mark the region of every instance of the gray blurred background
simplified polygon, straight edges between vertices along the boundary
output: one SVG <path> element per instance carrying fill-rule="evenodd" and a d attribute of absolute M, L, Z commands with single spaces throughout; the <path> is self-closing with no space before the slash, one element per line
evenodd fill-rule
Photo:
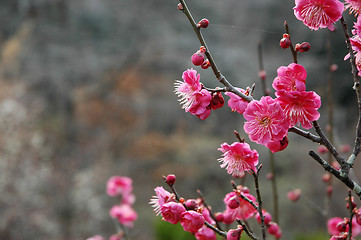
<path fill-rule="evenodd" d="M 217 161 L 221 154 L 217 149 L 225 140 L 229 143 L 236 141 L 232 130 L 237 130 L 245 137 L 242 128 L 243 118 L 226 107 L 212 112 L 208 120 L 202 121 L 182 110 L 173 91 L 174 79 L 180 79 L 183 71 L 192 67 L 190 57 L 200 46 L 192 29 L 185 16 L 177 9 L 177 0 L 0 0 L 0 235 L 0 240 L 57 239 L 80 240 L 98 234 L 108 237 L 116 231 L 107 211 L 118 201 L 105 195 L 105 185 L 108 178 L 116 174 L 134 178 L 135 208 L 139 217 L 130 233 L 132 239 L 157 239 L 154 229 L 161 217 L 156 217 L 148 203 L 156 186 L 163 184 L 161 177 L 170 173 L 177 174 L 177 190 L 186 198 L 198 196 L 195 190 L 200 189 L 215 211 L 224 211 L 223 196 L 231 190 L 230 177 Z M 356 114 L 356 104 L 349 64 L 342 59 L 347 53 L 340 24 L 336 24 L 337 30 L 330 34 L 328 30 L 311 31 L 293 16 L 294 1 L 272 0 L 187 0 L 195 19 L 208 18 L 211 24 L 203 33 L 220 70 L 232 84 L 244 88 L 256 82 L 255 98 L 260 98 L 262 91 L 258 73 L 257 45 L 262 42 L 265 69 L 268 74 L 267 83 L 270 88 L 279 66 L 286 66 L 293 61 L 289 51 L 281 49 L 278 45 L 284 31 L 283 22 L 287 20 L 294 43 L 308 41 L 312 50 L 299 56 L 299 62 L 308 70 L 307 89 L 317 91 L 323 100 L 320 123 L 324 130 L 327 123 L 327 97 L 331 97 L 335 103 L 335 146 L 353 143 Z M 307 155 L 309 150 L 316 150 L 318 146 L 291 133 L 289 147 L 284 151 L 276 154 L 280 208 L 280 224 L 286 239 L 302 239 L 296 237 L 325 231 L 326 220 L 302 203 L 291 203 L 286 196 L 287 191 L 301 187 L 304 197 L 324 207 L 326 184 L 320 181 L 324 170 Z M 249 144 L 261 154 L 260 160 L 264 165 L 261 175 L 261 187 L 265 208 L 272 213 L 271 183 L 265 177 L 269 170 L 269 158 L 267 149 L 254 143 Z M 340 182 L 334 181 L 334 195 L 328 216 L 347 216 L 344 199 L 347 191 Z M 333 62 L 339 65 L 334 77 L 335 90 L 332 95 L 326 96 L 328 72 L 326 42 L 329 37 L 332 43 Z M 209 87 L 219 86 L 211 71 L 198 68 L 203 83 Z M 355 163 L 355 175 L 359 178 L 360 164 L 360 159 Z M 246 184 L 254 194 L 253 184 L 248 177 Z M 347 15 L 350 27 L 353 19 Z"/>

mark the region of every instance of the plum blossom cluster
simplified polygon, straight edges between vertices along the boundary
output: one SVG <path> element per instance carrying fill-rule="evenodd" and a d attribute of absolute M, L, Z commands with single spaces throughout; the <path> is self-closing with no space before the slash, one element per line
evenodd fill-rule
<path fill-rule="evenodd" d="M 204 203 L 204 198 L 190 199 L 185 199 L 177 196 L 174 188 L 175 176 L 171 174 L 164 179 L 172 189 L 173 193 L 169 192 L 162 187 L 158 187 L 154 188 L 155 194 L 150 201 L 155 213 L 162 216 L 163 220 L 173 224 L 181 224 L 184 230 L 191 233 L 199 240 L 216 240 L 217 236 L 215 230 L 220 228 L 220 224 L 230 225 L 237 221 L 245 221 L 254 216 L 261 225 L 260 216 L 257 212 L 257 203 L 256 198 L 250 193 L 248 188 L 240 185 L 233 191 L 229 193 L 224 197 L 223 201 L 226 209 L 222 212 L 211 213 L 212 208 Z M 274 235 L 279 239 L 282 234 L 280 228 L 276 223 L 271 222 L 272 218 L 270 214 L 263 210 L 265 217 L 265 222 L 269 233 Z M 236 229 L 232 229 L 225 233 L 227 240 L 240 239 L 243 229 L 242 225 L 238 225 Z"/>
<path fill-rule="evenodd" d="M 184 106 L 182 107 L 186 112 L 190 112 L 193 116 L 194 115 L 203 120 L 209 117 L 211 110 L 217 109 L 223 106 L 224 102 L 223 96 L 217 92 L 212 93 L 207 90 L 203 88 L 203 86 L 200 81 L 200 76 L 197 71 L 192 69 L 187 69 L 189 70 L 184 71 L 182 77 L 183 81 L 176 81 L 175 86 L 175 90 L 176 94 L 180 97 L 179 102 Z"/>
<path fill-rule="evenodd" d="M 334 240 L 338 239 L 343 240 L 356 238 L 357 236 L 361 235 L 361 208 L 357 208 L 355 203 L 353 197 L 351 197 L 351 202 L 349 198 L 346 198 L 347 203 L 346 205 L 349 210 L 350 206 L 352 210 L 352 214 L 350 218 L 345 217 L 345 218 L 338 217 L 334 217 L 328 220 L 327 225 L 328 231 L 331 236 L 330 240 Z M 351 238 L 349 235 L 350 231 L 349 232 L 350 227 L 351 225 L 352 232 Z"/>
<path fill-rule="evenodd" d="M 137 214 L 132 206 L 135 201 L 135 197 L 133 193 L 132 179 L 128 177 L 124 176 L 113 176 L 107 181 L 106 188 L 106 192 L 108 196 L 113 197 L 120 197 L 120 203 L 112 207 L 109 212 L 110 216 L 120 225 L 120 229 L 124 229 L 109 237 L 109 240 L 121 240 L 126 239 L 126 233 L 125 228 L 132 228 L 137 218 Z M 106 239 L 99 235 L 92 236 L 94 237 L 87 238 L 87 240 L 104 240 Z"/>

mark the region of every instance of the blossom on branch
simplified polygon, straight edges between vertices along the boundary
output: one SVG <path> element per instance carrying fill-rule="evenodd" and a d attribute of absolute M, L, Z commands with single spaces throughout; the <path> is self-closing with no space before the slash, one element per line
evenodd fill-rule
<path fill-rule="evenodd" d="M 161 213 L 163 217 L 163 220 L 167 221 L 173 224 L 177 224 L 180 220 L 181 218 L 181 214 L 186 211 L 185 207 L 180 203 L 173 202 L 169 202 L 165 204 L 160 208 Z"/>
<path fill-rule="evenodd" d="M 232 110 L 233 111 L 237 111 L 238 113 L 243 114 L 246 108 L 247 108 L 248 102 L 236 94 L 231 92 L 226 92 L 225 94 L 231 98 L 228 101 L 228 105 Z M 236 88 L 236 89 L 245 94 L 248 95 L 248 93 L 244 90 L 240 88 Z"/>
<path fill-rule="evenodd" d="M 284 90 L 275 92 L 277 97 L 276 100 L 281 106 L 286 116 L 290 122 L 290 127 L 294 127 L 297 123 L 301 123 L 303 128 L 309 129 L 312 128 L 312 121 L 318 120 L 321 114 L 317 110 L 321 105 L 321 100 L 319 95 L 312 91 L 295 91 L 287 92 Z"/>
<path fill-rule="evenodd" d="M 212 97 L 210 93 L 207 90 L 203 89 L 200 92 L 194 93 L 190 99 L 189 100 L 190 105 L 184 109 L 186 112 L 190 112 L 193 115 L 195 115 L 202 120 L 206 119 L 210 114 L 211 112 L 211 105 L 210 105 Z"/>
<path fill-rule="evenodd" d="M 242 220 L 246 220 L 251 217 L 252 217 L 256 210 L 250 203 L 239 196 L 234 192 L 230 192 L 225 196 L 224 200 L 223 200 L 226 206 L 226 211 L 225 209 L 224 215 L 230 215 L 233 220 L 237 219 Z M 229 207 L 229 201 L 231 201 L 234 197 L 238 197 L 239 199 L 239 205 L 237 208 L 233 208 L 233 209 Z M 242 192 L 241 194 L 246 197 L 251 201 L 256 204 L 256 198 L 252 195 L 248 193 Z"/>
<path fill-rule="evenodd" d="M 223 157 L 217 160 L 222 163 L 220 166 L 222 168 L 226 168 L 228 174 L 230 174 L 234 177 L 240 177 L 244 176 L 244 172 L 247 171 L 252 170 L 256 173 L 256 166 L 258 162 L 259 153 L 255 150 L 251 150 L 249 144 L 245 143 L 234 142 L 230 145 L 226 143 L 221 144 L 221 148 L 218 148 L 219 151 L 223 152 Z"/>
<path fill-rule="evenodd" d="M 344 10 L 344 4 L 337 0 L 295 0 L 294 13 L 297 19 L 301 20 L 308 27 L 313 30 L 317 30 L 320 28 L 329 28 L 332 32 L 334 29 L 333 24 L 341 18 Z"/>
<path fill-rule="evenodd" d="M 107 194 L 110 196 L 125 195 L 129 195 L 132 191 L 132 179 L 128 177 L 120 176 L 113 176 L 107 181 L 106 190 Z"/>
<path fill-rule="evenodd" d="M 152 196 L 154 197 L 150 200 L 149 204 L 151 204 L 154 209 L 154 212 L 157 214 L 155 215 L 159 215 L 161 211 L 161 208 L 164 204 L 172 201 L 173 203 L 175 200 L 175 196 L 167 191 L 162 187 L 156 187 L 154 190 L 156 194 L 156 196 Z"/>
<path fill-rule="evenodd" d="M 134 220 L 135 222 L 137 218 L 137 214 L 130 205 L 126 204 L 122 204 L 120 205 L 116 205 L 111 208 L 109 212 L 109 213 L 112 218 L 116 218 L 122 225 L 129 227 L 133 227 L 134 223 Z"/>
<path fill-rule="evenodd" d="M 205 226 L 204 226 L 196 232 L 195 236 L 197 240 L 216 240 L 217 238 L 217 236 L 215 232 L 211 229 Z"/>
<path fill-rule="evenodd" d="M 359 0 L 345 0 L 346 3 L 345 6 L 348 10 L 349 8 L 350 13 L 354 13 L 356 15 L 360 15 L 361 11 L 361 1 Z"/>
<path fill-rule="evenodd" d="M 266 97 L 262 97 L 259 101 L 255 100 L 249 103 L 243 115 L 246 120 L 247 120 L 244 125 L 244 131 L 248 134 L 250 139 L 255 142 L 264 145 L 266 145 L 271 142 L 280 141 L 286 136 L 289 128 L 289 120 L 285 115 L 283 110 L 279 103 L 267 95 Z"/>
<path fill-rule="evenodd" d="M 281 90 L 292 91 L 305 91 L 306 89 L 305 85 L 305 81 L 307 77 L 307 73 L 303 66 L 295 63 L 292 63 L 287 66 L 288 67 L 282 66 L 277 69 L 277 76 L 274 80 L 272 85 L 275 90 L 277 91 Z"/>
<path fill-rule="evenodd" d="M 192 210 L 190 210 L 182 213 L 180 222 L 184 230 L 192 233 L 196 233 L 200 228 L 202 228 L 205 222 L 205 219 L 202 214 Z"/>

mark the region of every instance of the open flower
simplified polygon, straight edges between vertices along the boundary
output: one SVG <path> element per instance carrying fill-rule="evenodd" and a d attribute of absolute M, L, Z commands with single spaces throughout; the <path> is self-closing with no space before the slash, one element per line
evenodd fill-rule
<path fill-rule="evenodd" d="M 228 173 L 235 177 L 240 177 L 244 176 L 244 172 L 250 170 L 256 171 L 256 167 L 255 167 L 258 163 L 258 159 L 259 155 L 256 150 L 251 150 L 249 144 L 245 143 L 234 142 L 234 143 L 230 145 L 224 142 L 218 150 L 223 152 L 223 157 L 217 160 L 223 163 L 219 166 L 222 168 L 226 168 Z"/>
<path fill-rule="evenodd" d="M 301 20 L 308 27 L 313 30 L 317 30 L 320 28 L 329 28 L 332 32 L 334 29 L 333 23 L 337 21 L 342 17 L 342 13 L 344 9 L 344 4 L 337 0 L 295 0 L 296 5 L 294 8 L 294 13 L 297 19 Z"/>
<path fill-rule="evenodd" d="M 166 203 L 173 201 L 174 203 L 175 199 L 175 196 L 167 191 L 162 187 L 156 187 L 154 190 L 156 194 L 156 196 L 152 196 L 154 197 L 150 200 L 149 204 L 151 204 L 154 209 L 154 212 L 157 214 L 155 215 L 159 215 L 161 211 L 161 207 Z"/>
<path fill-rule="evenodd" d="M 215 232 L 211 229 L 205 226 L 202 227 L 202 228 L 198 230 L 198 231 L 195 235 L 196 239 L 199 240 L 216 240 L 217 238 L 217 236 Z"/>
<path fill-rule="evenodd" d="M 280 104 L 270 97 L 266 96 L 267 97 L 262 97 L 259 101 L 255 100 L 249 103 L 243 115 L 246 120 L 247 120 L 244 125 L 244 131 L 248 134 L 250 139 L 255 142 L 266 146 L 269 142 L 273 142 L 282 140 L 287 134 L 289 127 L 289 120 L 286 118 L 282 108 L 281 108 Z"/>
<path fill-rule="evenodd" d="M 181 218 L 181 214 L 186 211 L 185 207 L 180 203 L 173 202 L 169 202 L 162 205 L 162 206 L 160 210 L 163 217 L 163 220 L 167 221 L 173 224 L 177 224 L 180 220 Z"/>
<path fill-rule="evenodd" d="M 124 195 L 127 196 L 132 192 L 132 179 L 128 177 L 118 176 L 113 176 L 107 181 L 106 190 L 107 194 L 110 196 Z"/>
<path fill-rule="evenodd" d="M 190 69 L 185 70 L 182 75 L 183 82 L 178 80 L 175 83 L 175 93 L 180 97 L 179 101 L 181 104 L 185 104 L 184 108 L 188 107 L 187 106 L 188 100 L 195 92 L 199 92 L 202 88 L 202 86 L 200 82 L 200 77 L 199 73 L 198 75 L 196 70 Z"/>
<path fill-rule="evenodd" d="M 196 233 L 200 228 L 202 228 L 205 222 L 205 219 L 202 214 L 192 210 L 190 210 L 182 213 L 180 222 L 184 230 L 192 233 Z"/>
<path fill-rule="evenodd" d="M 357 0 L 345 0 L 346 4 L 345 6 L 348 10 L 349 8 L 350 13 L 354 13 L 356 15 L 360 15 L 361 11 L 361 1 Z"/>
<path fill-rule="evenodd" d="M 210 105 L 212 97 L 210 93 L 207 90 L 203 89 L 199 92 L 195 93 L 190 97 L 189 102 L 190 104 L 185 109 L 186 112 L 190 112 L 193 115 L 195 115 L 202 120 L 206 119 L 210 114 L 211 110 L 211 105 Z"/>
<path fill-rule="evenodd" d="M 137 218 L 137 214 L 130 205 L 126 204 L 122 204 L 120 205 L 116 205 L 111 208 L 109 213 L 112 218 L 116 218 L 122 225 L 129 227 L 133 227 L 134 222 Z"/>
<path fill-rule="evenodd" d="M 321 100 L 319 95 L 312 91 L 307 91 L 309 92 L 303 91 L 301 92 L 297 91 L 287 92 L 283 90 L 276 92 L 277 99 L 276 100 L 281 106 L 290 122 L 291 127 L 295 126 L 297 123 L 301 123 L 303 128 L 308 129 L 312 127 L 312 121 L 315 121 L 319 119 L 320 115 L 317 110 L 321 105 Z"/>
<path fill-rule="evenodd" d="M 277 91 L 281 90 L 292 91 L 298 90 L 296 91 L 305 91 L 306 89 L 305 85 L 305 81 L 307 77 L 307 73 L 304 67 L 301 65 L 294 63 L 292 63 L 287 66 L 288 67 L 282 66 L 277 69 L 277 76 L 274 80 L 272 85 L 275 90 Z"/>
<path fill-rule="evenodd" d="M 233 110 L 231 111 L 236 111 L 241 114 L 243 114 L 243 113 L 247 107 L 248 103 L 248 102 L 236 94 L 231 92 L 227 92 L 224 94 L 230 97 L 230 98 L 228 101 L 228 106 Z M 246 91 L 240 88 L 236 88 L 236 89 L 245 94 L 247 94 Z"/>

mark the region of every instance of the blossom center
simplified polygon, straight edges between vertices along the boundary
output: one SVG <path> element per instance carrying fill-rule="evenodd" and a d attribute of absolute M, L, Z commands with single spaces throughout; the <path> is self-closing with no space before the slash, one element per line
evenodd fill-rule
<path fill-rule="evenodd" d="M 266 116 L 262 118 L 259 120 L 259 122 L 263 127 L 267 127 L 269 124 L 270 126 L 271 120 L 268 116 Z"/>

